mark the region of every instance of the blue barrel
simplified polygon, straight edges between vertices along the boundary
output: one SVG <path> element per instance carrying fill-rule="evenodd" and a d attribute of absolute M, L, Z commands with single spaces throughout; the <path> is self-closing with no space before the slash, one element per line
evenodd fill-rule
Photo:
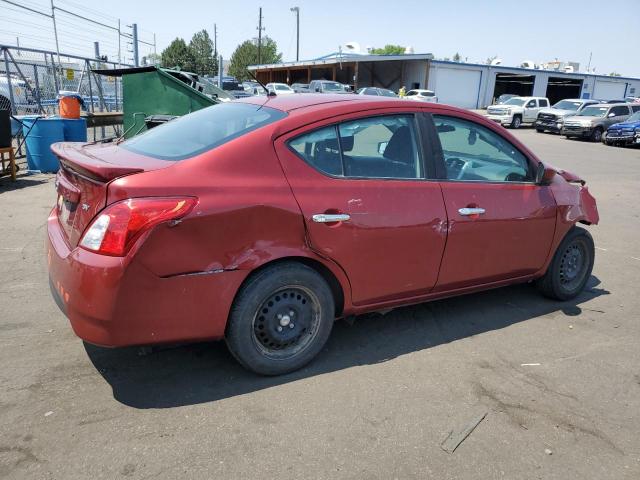
<path fill-rule="evenodd" d="M 50 148 L 53 143 L 64 141 L 64 128 L 62 119 L 57 118 L 26 117 L 22 119 L 27 153 L 27 162 L 29 170 L 39 170 L 43 172 L 57 172 L 59 168 L 59 163 L 57 157 L 52 153 Z"/>
<path fill-rule="evenodd" d="M 62 120 L 64 128 L 64 140 L 71 142 L 87 142 L 87 124 L 86 119 L 82 118 L 78 119 L 69 119 L 63 118 Z"/>

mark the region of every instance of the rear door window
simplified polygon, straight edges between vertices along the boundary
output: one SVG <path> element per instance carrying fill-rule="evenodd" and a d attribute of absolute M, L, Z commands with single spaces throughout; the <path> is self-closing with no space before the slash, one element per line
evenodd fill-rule
<path fill-rule="evenodd" d="M 548 107 L 549 105 L 547 100 L 545 99 L 540 99 L 539 102 L 539 106 L 542 107 Z"/>
<path fill-rule="evenodd" d="M 285 112 L 260 105 L 255 105 L 236 103 L 222 103 L 195 112 L 151 129 L 122 143 L 121 147 L 137 153 L 159 159 L 176 161 L 191 157 L 212 149 L 240 136 L 281 119 L 287 116 Z"/>
<path fill-rule="evenodd" d="M 614 113 L 616 117 L 617 116 L 625 116 L 630 114 L 629 109 L 627 106 L 616 106 L 611 109 L 611 113 Z"/>
<path fill-rule="evenodd" d="M 326 174 L 351 178 L 382 178 L 419 179 L 424 177 L 414 115 L 388 115 L 385 116 L 368 117 L 327 127 L 296 137 L 289 141 L 289 146 L 310 165 Z"/>

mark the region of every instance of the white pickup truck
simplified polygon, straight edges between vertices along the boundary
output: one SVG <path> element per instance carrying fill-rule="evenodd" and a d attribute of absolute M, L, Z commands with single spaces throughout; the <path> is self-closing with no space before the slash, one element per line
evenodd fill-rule
<path fill-rule="evenodd" d="M 11 88 L 13 91 L 13 99 L 16 104 L 23 104 L 27 103 L 28 90 L 24 81 L 13 76 L 11 76 Z M 5 110 L 11 110 L 11 95 L 9 89 L 9 83 L 7 77 L 4 73 L 0 73 L 0 109 Z"/>
<path fill-rule="evenodd" d="M 549 107 L 549 102 L 547 98 L 541 97 L 530 97 L 513 97 L 503 104 L 489 106 L 487 109 L 487 118 L 501 124 L 506 127 L 514 128 L 518 128 L 524 123 L 528 123 L 532 124 L 536 121 L 540 109 Z"/>

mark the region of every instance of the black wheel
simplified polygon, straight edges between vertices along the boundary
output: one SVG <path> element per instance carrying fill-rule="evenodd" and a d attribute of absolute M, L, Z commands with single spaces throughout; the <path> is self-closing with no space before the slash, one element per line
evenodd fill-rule
<path fill-rule="evenodd" d="M 247 369 L 263 375 L 277 375 L 293 371 L 302 367 L 318 354 L 328 339 L 335 316 L 335 306 L 331 290 L 321 275 L 309 267 L 296 263 L 284 263 L 267 268 L 250 278 L 237 296 L 231 311 L 226 332 L 226 342 L 232 354 Z"/>
<path fill-rule="evenodd" d="M 603 132 L 602 128 L 598 127 L 596 127 L 593 131 L 591 135 L 590 140 L 594 142 L 599 142 L 602 140 Z"/>
<path fill-rule="evenodd" d="M 545 130 L 541 128 L 536 128 L 536 132 L 539 133 L 544 133 Z"/>
<path fill-rule="evenodd" d="M 536 284 L 541 293 L 547 297 L 559 300 L 568 300 L 578 295 L 583 289 L 591 274 L 594 263 L 594 242 L 589 232 L 579 227 L 573 227 L 567 234 L 559 246 L 547 271 L 544 276 L 537 280 Z"/>
<path fill-rule="evenodd" d="M 522 124 L 522 120 L 520 116 L 516 115 L 517 116 L 514 116 L 510 125 L 510 128 L 518 129 L 521 125 Z"/>

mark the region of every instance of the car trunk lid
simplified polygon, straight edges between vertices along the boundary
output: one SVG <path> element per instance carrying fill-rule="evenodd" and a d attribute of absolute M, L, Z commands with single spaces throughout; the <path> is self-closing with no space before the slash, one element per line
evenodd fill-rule
<path fill-rule="evenodd" d="M 63 142 L 51 145 L 52 151 L 59 158 L 60 166 L 56 179 L 57 205 L 58 220 L 71 249 L 76 247 L 85 229 L 91 221 L 107 204 L 107 192 L 109 182 L 122 176 L 135 174 L 168 166 L 174 163 L 147 157 L 123 150 L 114 144 L 87 144 Z"/>

